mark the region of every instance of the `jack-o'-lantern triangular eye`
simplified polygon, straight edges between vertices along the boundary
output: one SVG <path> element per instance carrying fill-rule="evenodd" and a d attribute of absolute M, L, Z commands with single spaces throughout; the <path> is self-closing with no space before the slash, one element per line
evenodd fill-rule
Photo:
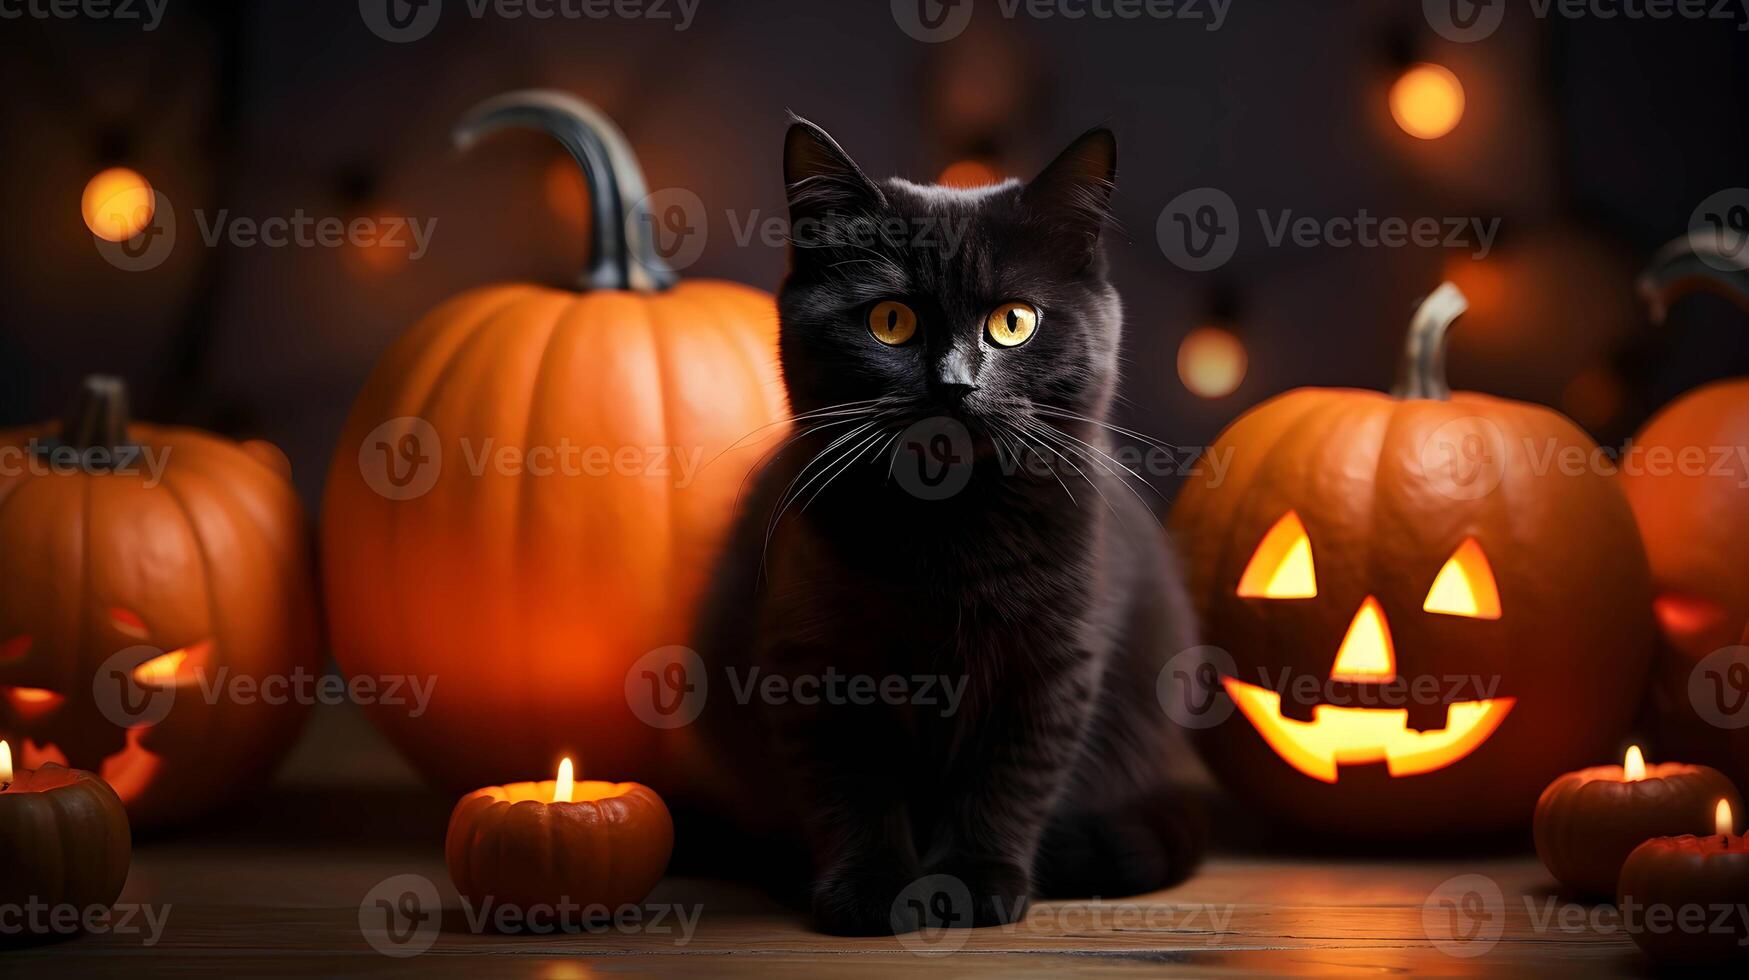
<path fill-rule="evenodd" d="M 1239 597 L 1283 599 L 1316 597 L 1317 593 L 1316 578 L 1310 539 L 1296 512 L 1289 511 L 1267 532 L 1250 559 L 1241 577 L 1237 590 Z"/>
<path fill-rule="evenodd" d="M 1470 537 L 1462 543 L 1448 560 L 1436 577 L 1424 602 L 1424 611 L 1435 613 L 1491 620 L 1502 618 L 1501 606 L 1497 584 L 1486 556 L 1476 539 Z"/>

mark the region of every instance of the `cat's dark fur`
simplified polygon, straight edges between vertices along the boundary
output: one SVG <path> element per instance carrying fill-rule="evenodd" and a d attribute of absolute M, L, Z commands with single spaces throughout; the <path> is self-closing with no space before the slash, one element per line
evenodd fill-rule
<path fill-rule="evenodd" d="M 1103 421 L 1116 389 L 1122 314 L 1099 244 L 1115 175 L 1115 138 L 1103 128 L 1082 136 L 1034 181 L 967 191 L 869 179 L 823 130 L 798 119 L 787 134 L 785 165 L 792 220 L 792 269 L 780 292 L 782 368 L 798 433 L 825 424 L 775 455 L 751 483 L 696 634 L 713 683 L 701 732 L 731 779 L 792 815 L 812 858 L 814 919 L 830 933 L 880 933 L 916 927 L 898 893 L 926 873 L 962 880 L 974 906 L 957 925 L 1011 922 L 1031 895 L 1124 895 L 1160 888 L 1188 874 L 1198 858 L 1199 834 L 1162 791 L 1165 716 L 1154 692 L 1163 660 L 1191 645 L 1191 619 L 1156 516 L 1098 458 L 1069 456 L 1070 438 L 1105 447 L 1102 428 L 1060 412 Z M 894 466 L 919 465 L 892 437 L 916 421 L 948 417 L 963 425 L 972 442 L 969 483 L 946 499 L 922 499 L 891 474 Z M 905 699 L 927 700 L 919 675 L 965 684 L 955 711 L 937 684 L 932 703 L 802 703 L 797 678 L 904 677 Z M 1041 312 L 1036 334 L 1020 347 L 1000 348 L 984 334 L 988 312 L 1009 300 L 1026 300 Z M 912 342 L 889 348 L 869 334 L 868 310 L 882 299 L 901 299 L 918 313 Z M 739 701 L 721 684 L 725 672 L 786 679 L 781 694 Z M 862 415 L 809 415 L 875 398 Z M 878 418 L 874 426 L 828 450 L 836 438 Z M 1055 449 L 1035 434 L 1042 425 L 1058 433 Z M 781 500 L 805 486 L 774 524 Z"/>

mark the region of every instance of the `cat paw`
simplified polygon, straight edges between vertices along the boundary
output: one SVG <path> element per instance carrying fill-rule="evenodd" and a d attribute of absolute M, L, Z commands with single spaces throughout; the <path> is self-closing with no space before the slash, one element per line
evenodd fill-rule
<path fill-rule="evenodd" d="M 915 931 L 921 923 L 915 920 L 908 905 L 898 901 L 901 894 L 916 878 L 891 868 L 838 866 L 824 873 L 814 883 L 812 897 L 812 915 L 816 928 L 828 934 L 846 936 L 876 936 Z"/>
<path fill-rule="evenodd" d="M 1018 863 L 998 858 L 960 858 L 947 861 L 933 870 L 935 874 L 945 876 L 964 885 L 963 901 L 969 903 L 969 913 L 952 924 L 973 927 L 1008 925 L 1024 919 L 1030 903 L 1030 877 L 1027 869 Z"/>

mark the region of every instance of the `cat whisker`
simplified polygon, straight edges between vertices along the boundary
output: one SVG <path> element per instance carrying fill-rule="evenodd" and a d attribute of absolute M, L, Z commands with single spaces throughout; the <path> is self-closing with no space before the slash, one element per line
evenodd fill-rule
<path fill-rule="evenodd" d="M 1163 441 L 1141 432 L 1075 413 L 1050 405 L 1040 404 L 1033 407 L 1042 414 L 1083 422 L 1104 428 L 1121 435 L 1136 439 L 1173 457 L 1174 463 L 1178 461 L 1177 454 L 1185 451 L 1183 447 Z"/>
<path fill-rule="evenodd" d="M 841 456 L 837 467 L 803 504 L 799 511 L 805 513 L 808 507 L 837 479 L 857 463 L 867 449 L 880 443 L 887 435 L 887 429 L 879 429 Z"/>
<path fill-rule="evenodd" d="M 1010 429 L 1023 443 L 1030 445 L 1038 445 L 1046 454 L 1061 459 L 1061 454 L 1044 445 L 1042 441 L 1035 436 L 1029 441 L 1025 433 L 1019 428 Z M 1074 506 L 1079 507 L 1078 501 L 1056 471 L 1054 466 L 1050 466 L 1050 471 L 1053 477 L 1069 498 Z"/>
<path fill-rule="evenodd" d="M 1058 456 L 1070 466 L 1083 481 L 1092 487 L 1111 512 L 1127 527 L 1127 523 L 1105 495 L 1101 487 L 1067 456 Z M 1073 446 L 1063 445 L 1049 438 L 1048 427 L 1028 422 L 1022 422 L 1042 441 L 1048 441 L 1074 454 Z M 1095 461 L 1089 458 L 1087 461 L 1092 465 Z"/>
<path fill-rule="evenodd" d="M 1113 478 L 1137 499 L 1144 509 L 1151 514 L 1152 508 L 1131 485 L 1129 481 L 1120 476 L 1098 458 L 1090 453 L 1096 453 L 1118 467 L 1119 471 L 1132 477 L 1158 496 L 1158 492 L 1143 479 L 1112 459 L 1101 450 L 1051 426 L 1034 423 L 1038 428 L 1038 433 L 1041 438 L 1054 437 L 1054 441 L 1066 449 L 1072 451 Z M 1062 439 L 1068 439 L 1080 444 L 1085 449 L 1077 449 L 1074 445 L 1061 442 Z"/>
<path fill-rule="evenodd" d="M 856 428 L 835 438 L 832 442 L 812 456 L 800 469 L 779 498 L 768 524 L 761 560 L 763 566 L 772 536 L 788 508 L 825 470 L 830 468 L 837 460 L 828 463 L 796 491 L 796 485 L 830 453 L 844 443 L 859 436 L 880 423 L 882 419 L 878 417 L 864 422 Z"/>

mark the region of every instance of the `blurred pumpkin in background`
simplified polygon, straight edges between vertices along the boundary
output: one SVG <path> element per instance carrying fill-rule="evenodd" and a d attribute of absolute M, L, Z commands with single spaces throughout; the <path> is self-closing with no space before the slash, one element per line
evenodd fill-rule
<path fill-rule="evenodd" d="M 1620 479 L 1641 528 L 1653 575 L 1656 613 L 1662 642 L 1650 709 L 1666 753 L 1722 768 L 1742 786 L 1749 781 L 1749 653 L 1732 653 L 1749 617 L 1749 459 L 1749 377 L 1710 383 L 1685 394 L 1657 412 L 1632 440 L 1633 454 L 1625 459 Z M 1729 297 L 1749 313 L 1749 250 L 1720 237 L 1697 233 L 1666 245 L 1655 257 L 1640 283 L 1657 321 L 1683 296 L 1703 290 Z"/>
<path fill-rule="evenodd" d="M 17 454 L 0 484 L 0 738 L 11 741 L 24 768 L 51 762 L 96 772 L 117 791 L 136 827 L 162 826 L 205 810 L 269 774 L 293 741 L 308 703 L 289 686 L 319 677 L 321 658 L 306 526 L 284 455 L 266 442 L 235 443 L 197 430 L 129 423 L 125 388 L 117 378 L 90 377 L 66 422 L 0 433 L 0 451 Z"/>
<path fill-rule="evenodd" d="M 688 640 L 694 609 L 731 518 L 739 486 L 760 453 L 728 450 L 754 432 L 779 433 L 786 410 L 777 368 L 775 303 L 769 294 L 730 282 L 679 282 L 661 256 L 656 234 L 704 217 L 647 205 L 642 172 L 619 130 L 592 106 L 557 92 L 520 92 L 490 100 L 472 110 L 455 131 L 460 146 L 507 126 L 531 126 L 557 138 L 582 166 L 594 215 L 587 272 L 575 290 L 520 283 L 482 287 L 448 300 L 412 328 L 381 360 L 352 409 L 329 471 L 322 522 L 322 553 L 335 657 L 353 675 L 409 675 L 436 680 L 427 714 L 414 718 L 405 707 L 371 706 L 372 719 L 432 783 L 458 791 L 501 782 L 506 773 L 545 771 L 561 755 L 578 757 L 579 773 L 638 779 L 648 772 L 660 732 L 632 710 L 627 677 L 641 655 Z M 648 691 L 658 711 L 667 694 Z"/>
<path fill-rule="evenodd" d="M 1448 282 L 1423 301 L 1411 327 L 1402 375 L 1394 392 L 1300 388 L 1243 414 L 1218 439 L 1209 456 L 1230 459 L 1224 481 L 1188 481 L 1170 515 L 1208 644 L 1191 671 L 1206 706 L 1192 736 L 1216 776 L 1275 816 L 1345 839 L 1444 837 L 1520 826 L 1550 778 L 1611 753 L 1639 705 L 1653 644 L 1646 559 L 1622 491 L 1606 470 L 1589 465 L 1598 447 L 1574 424 L 1546 407 L 1449 390 L 1444 377 L 1445 331 L 1466 308 L 1463 294 Z"/>

